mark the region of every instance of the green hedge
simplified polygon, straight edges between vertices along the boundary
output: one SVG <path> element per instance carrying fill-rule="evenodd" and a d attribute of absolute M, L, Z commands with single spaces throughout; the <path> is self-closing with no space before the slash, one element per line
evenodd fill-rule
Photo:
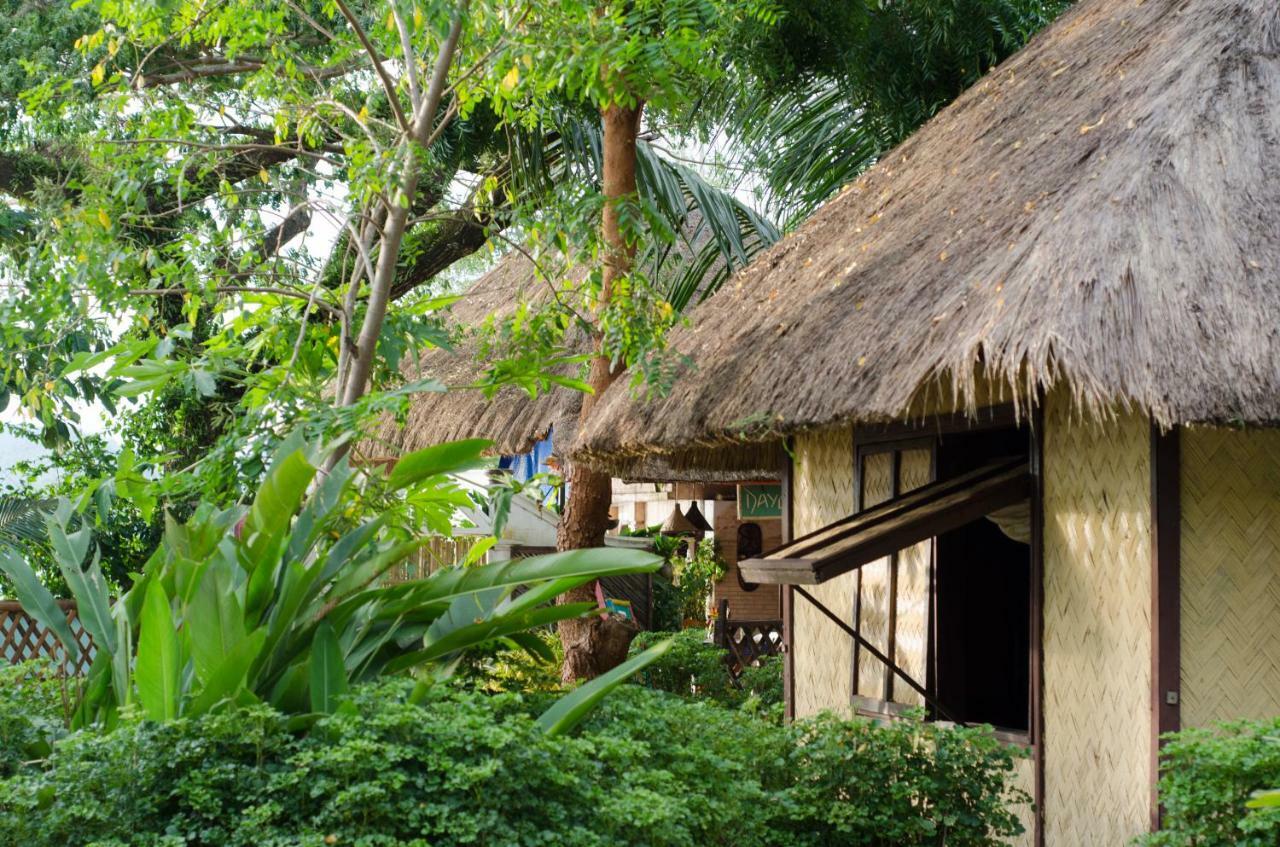
<path fill-rule="evenodd" d="M 1170 735 L 1162 750 L 1159 794 L 1164 810 L 1161 831 L 1144 838 L 1142 843 L 1156 847 L 1217 847 L 1222 844 L 1243 847 L 1274 847 L 1280 843 L 1280 808 L 1247 809 L 1245 805 L 1254 791 L 1280 787 L 1280 718 L 1269 721 L 1226 723 L 1212 729 L 1193 729 Z"/>
<path fill-rule="evenodd" d="M 287 719 L 263 706 L 163 725 L 129 720 L 110 733 L 83 731 L 58 742 L 50 758 L 0 782 L 0 846 L 46 847 L 87 844 L 216 847 L 351 844 L 365 847 L 547 845 L 681 845 L 989 845 L 1019 830 L 1003 798 L 1013 755 L 983 731 L 951 731 L 905 721 L 885 728 L 827 717 L 785 728 L 713 705 L 628 685 L 610 697 L 572 737 L 546 738 L 536 726 L 525 697 L 438 687 L 422 706 L 406 704 L 407 683 L 357 688 L 349 707 L 303 731 L 290 729 Z"/>
<path fill-rule="evenodd" d="M 15 774 L 23 763 L 46 756 L 49 750 L 49 740 L 62 734 L 65 712 L 62 683 L 54 674 L 51 666 L 43 663 L 8 665 L 0 657 L 0 778 Z"/>
<path fill-rule="evenodd" d="M 637 635 L 631 646 L 631 655 L 637 655 L 656 643 L 669 638 L 675 639 L 672 647 L 656 661 L 641 672 L 638 681 L 652 688 L 675 694 L 687 699 L 706 699 L 730 708 L 749 706 L 780 720 L 783 696 L 782 667 L 781 657 L 768 657 L 759 667 L 745 668 L 737 687 L 733 684 L 726 666 L 724 649 L 708 643 L 704 629 L 689 629 L 676 634 L 664 632 L 643 632 Z"/>

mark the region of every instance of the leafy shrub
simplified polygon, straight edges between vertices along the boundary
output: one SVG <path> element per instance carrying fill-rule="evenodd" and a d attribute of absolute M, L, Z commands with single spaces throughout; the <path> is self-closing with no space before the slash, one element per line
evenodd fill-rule
<path fill-rule="evenodd" d="M 1230 722 L 1211 729 L 1192 729 L 1170 735 L 1162 750 L 1159 795 L 1165 811 L 1160 831 L 1144 838 L 1142 844 L 1163 847 L 1188 847 L 1192 845 L 1236 845 L 1243 847 L 1272 847 L 1280 842 L 1280 807 L 1245 808 L 1253 792 L 1280 786 L 1280 719 L 1262 722 Z"/>
<path fill-rule="evenodd" d="M 663 656 L 652 662 L 637 679 L 649 687 L 678 695 L 685 698 L 703 698 L 730 708 L 753 704 L 767 709 L 781 706 L 783 694 L 782 687 L 781 658 L 777 657 L 768 658 L 758 667 L 745 669 L 739 681 L 740 687 L 734 685 L 727 670 L 724 649 L 705 641 L 705 630 L 689 628 L 674 636 L 672 645 Z M 631 646 L 632 654 L 637 655 L 660 641 L 672 637 L 667 633 L 644 632 L 637 635 Z"/>
<path fill-rule="evenodd" d="M 936 844 L 988 845 L 1016 831 L 1016 823 L 999 803 L 1013 755 L 981 731 L 951 731 L 908 721 L 887 727 L 826 717 L 790 728 L 761 722 L 741 713 L 628 685 L 618 690 L 571 736 L 549 737 L 539 728 L 520 694 L 489 695 L 442 685 L 430 688 L 420 705 L 409 702 L 411 683 L 401 680 L 354 688 L 348 705 L 321 719 L 305 735 L 291 730 L 291 719 L 263 705 L 158 723 L 127 718 L 113 731 L 88 728 L 61 740 L 43 766 L 30 765 L 0 783 L 0 847 L 49 847 L 75 844 L 216 847 L 351 844 L 385 847 L 473 845 L 644 845 L 648 847 Z"/>
<path fill-rule="evenodd" d="M 64 722 L 63 680 L 56 677 L 48 666 L 42 663 L 7 664 L 0 659 L 0 772 L 0 777 L 8 776 L 16 772 L 23 762 L 44 756 L 48 751 L 48 741 L 61 733 Z"/>
<path fill-rule="evenodd" d="M 1024 831 L 1011 806 L 1028 802 L 1030 796 L 1008 785 L 1015 755 L 1014 749 L 1002 743 L 986 728 L 948 728 L 914 719 L 881 723 L 839 719 L 828 713 L 796 724 L 788 767 L 798 778 L 786 794 L 793 808 L 787 843 L 798 845 L 944 845 L 951 847 L 1004 844 L 1004 839 Z"/>
<path fill-rule="evenodd" d="M 112 723 L 119 709 L 135 702 L 155 721 L 195 715 L 236 703 L 264 701 L 279 709 L 298 713 L 329 712 L 348 684 L 430 667 L 443 673 L 468 650 L 498 642 L 541 647 L 529 630 L 594 611 L 594 603 L 549 604 L 558 595 L 605 575 L 657 570 L 661 560 L 642 551 L 598 549 L 573 551 L 506 562 L 443 568 L 424 578 L 387 585 L 381 575 L 425 545 L 427 537 L 402 538 L 379 512 L 360 518 L 366 497 L 414 501 L 427 529 L 446 531 L 456 509 L 472 502 L 451 475 L 478 464 L 489 441 L 452 441 L 404 455 L 386 477 L 358 472 L 344 460 L 322 475 L 327 451 L 295 435 L 283 441 L 251 505 L 221 510 L 202 502 L 185 524 L 169 520 L 161 543 L 128 592 L 112 601 L 88 525 L 72 532 L 72 503 L 63 499 L 46 521 L 51 549 L 78 605 L 79 618 L 97 650 L 79 698 L 73 724 Z M 28 561 L 0 545 L 0 568 L 9 576 L 25 611 L 58 638 L 69 657 L 81 650 L 57 604 Z"/>

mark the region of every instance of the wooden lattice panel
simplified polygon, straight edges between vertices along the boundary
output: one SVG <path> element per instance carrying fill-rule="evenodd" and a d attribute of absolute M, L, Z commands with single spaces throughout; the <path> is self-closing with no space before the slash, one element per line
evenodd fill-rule
<path fill-rule="evenodd" d="M 859 606 L 858 629 L 867 640 L 882 652 L 888 653 L 890 568 L 891 558 L 885 557 L 860 567 L 861 579 L 861 600 Z M 893 452 L 881 452 L 863 456 L 862 474 L 862 508 L 870 508 L 893 497 Z M 859 649 L 858 654 L 858 695 L 879 699 L 884 698 L 886 677 L 889 672 L 883 662 L 871 655 L 869 651 Z"/>
<path fill-rule="evenodd" d="M 1150 771 L 1150 576 L 1149 423 L 1145 416 L 1121 413 L 1106 424 L 1085 424 L 1072 419 L 1066 398 L 1057 392 L 1049 396 L 1044 424 L 1044 616 L 1045 830 L 1047 847 L 1126 844 L 1147 827 Z"/>
<path fill-rule="evenodd" d="M 854 496 L 852 431 L 846 427 L 798 436 L 795 441 L 795 460 L 793 474 L 793 512 L 794 534 L 800 535 L 820 528 L 852 513 Z M 852 683 L 852 642 L 816 609 L 798 597 L 794 604 L 793 635 L 793 667 L 795 683 L 795 714 L 799 718 L 824 709 L 847 710 Z M 855 577 L 850 573 L 813 588 L 811 593 L 844 620 L 851 620 Z"/>
<path fill-rule="evenodd" d="M 11 664 L 39 660 L 51 660 L 58 663 L 63 672 L 75 675 L 86 673 L 94 656 L 94 646 L 91 638 L 80 623 L 74 601 L 58 601 L 66 615 L 68 624 L 80 647 L 80 653 L 77 659 L 68 658 L 57 638 L 23 611 L 19 603 L 8 601 L 0 601 L 0 658 Z"/>
<path fill-rule="evenodd" d="M 929 571 L 933 541 L 928 540 L 905 549 L 898 554 L 897 598 L 895 648 L 895 662 L 907 673 L 922 684 L 926 682 L 929 609 Z M 932 481 L 932 453 L 926 449 L 905 450 L 901 455 L 899 471 L 899 493 L 904 494 Z M 894 686 L 894 701 L 911 705 L 923 706 L 923 698 L 899 679 Z"/>
<path fill-rule="evenodd" d="M 1280 430 L 1244 431 L 1191 427 L 1182 434 L 1181 641 L 1182 725 L 1203 726 L 1219 720 L 1272 718 L 1280 713 Z"/>

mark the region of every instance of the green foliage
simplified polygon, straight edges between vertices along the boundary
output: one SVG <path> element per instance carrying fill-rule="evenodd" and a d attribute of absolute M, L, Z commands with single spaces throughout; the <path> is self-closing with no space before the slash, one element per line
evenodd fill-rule
<path fill-rule="evenodd" d="M 131 583 L 130 573 L 141 571 L 159 541 L 163 528 L 163 516 L 148 488 L 155 467 L 135 460 L 138 424 L 148 425 L 153 422 L 149 415 L 144 421 L 122 420 L 116 433 L 126 445 L 123 449 L 113 448 L 101 434 L 81 437 L 42 458 L 13 465 L 9 470 L 16 480 L 9 487 L 11 497 L 42 504 L 32 522 L 34 531 L 14 544 L 56 597 L 67 597 L 69 593 L 48 543 L 43 514 L 50 510 L 59 496 L 71 499 L 77 503 L 76 528 L 83 524 L 92 526 L 104 576 L 115 592 L 125 590 Z M 36 435 L 28 428 L 9 427 L 11 433 L 33 439 Z M 175 513 L 185 515 L 189 509 L 185 503 L 171 504 Z M 5 580 L 0 574 L 0 593 L 4 593 Z"/>
<path fill-rule="evenodd" d="M 0 661 L 0 778 L 14 775 L 24 763 L 44 758 L 50 751 L 50 742 L 63 734 L 69 682 L 46 663 L 32 662 L 12 665 Z"/>
<path fill-rule="evenodd" d="M 682 612 L 685 619 L 702 622 L 707 620 L 706 602 L 716 584 L 725 574 L 726 566 L 720 555 L 717 542 L 713 539 L 700 539 L 696 543 L 691 559 L 676 555 L 670 559 L 682 599 Z"/>
<path fill-rule="evenodd" d="M 727 708 L 757 710 L 780 720 L 783 697 L 781 658 L 768 656 L 758 667 L 745 668 L 736 687 L 731 679 L 726 664 L 726 650 L 706 641 L 705 629 L 686 629 L 672 638 L 672 647 L 659 659 L 641 673 L 636 681 L 651 688 L 671 693 L 686 699 L 703 699 Z M 637 635 L 630 646 L 633 653 L 645 650 L 668 634 L 653 632 L 644 632 Z"/>
<path fill-rule="evenodd" d="M 471 502 L 450 475 L 476 465 L 488 441 L 446 443 L 408 455 L 388 481 L 354 473 L 343 460 L 318 481 L 318 463 L 325 454 L 294 439 L 284 444 L 251 505 L 221 511 L 203 504 L 184 525 L 170 520 L 162 543 L 132 588 L 112 604 L 87 527 L 69 533 L 71 505 L 64 501 L 48 522 L 51 545 L 97 652 L 77 707 L 75 725 L 113 724 L 121 710 L 135 704 L 150 719 L 161 723 L 238 704 L 265 702 L 288 712 L 331 712 L 339 707 L 349 683 L 419 668 L 447 674 L 464 651 L 481 644 L 520 638 L 525 631 L 589 612 L 590 604 L 550 605 L 559 594 L 606 574 L 651 571 L 661 563 L 655 556 L 631 551 L 577 551 L 498 564 L 445 568 L 424 579 L 387 585 L 379 577 L 425 542 L 425 531 L 447 531 L 454 510 Z M 79 652 L 51 598 L 25 561 L 0 550 L 0 567 L 11 579 L 26 610 L 58 636 L 69 656 Z M 421 536 L 406 541 L 388 528 L 389 510 L 370 509 L 376 517 L 360 518 L 380 488 L 383 499 L 411 500 L 423 525 Z"/>
<path fill-rule="evenodd" d="M 518 694 L 489 695 L 436 685 L 414 703 L 411 683 L 395 681 L 353 689 L 350 708 L 321 718 L 303 735 L 293 730 L 287 717 L 263 705 L 158 724 L 127 719 L 114 731 L 84 730 L 57 744 L 51 756 L 0 783 L 0 845 L 31 847 L 87 843 L 211 847 L 360 844 L 386 846 L 477 844 L 667 847 L 813 845 L 995 845 L 1017 828 L 1001 801 L 1013 754 L 979 730 L 950 731 L 909 721 L 885 727 L 827 717 L 791 728 L 762 723 L 739 713 L 625 685 L 570 736 L 547 738 Z"/>
<path fill-rule="evenodd" d="M 878 724 L 856 720 L 842 720 L 826 714 L 798 725 L 789 767 L 800 776 L 788 798 L 801 810 L 794 825 L 792 844 L 925 845 L 993 845 L 1023 831 L 1009 803 L 1025 804 L 1031 798 L 1008 785 L 1016 750 L 995 739 L 988 727 L 954 729 L 908 719 Z"/>
<path fill-rule="evenodd" d="M 1280 806 L 1260 804 L 1253 808 L 1246 807 L 1254 793 L 1280 784 L 1280 718 L 1271 721 L 1225 723 L 1211 729 L 1196 728 L 1169 735 L 1161 751 L 1160 800 L 1164 809 L 1161 830 L 1140 841 L 1152 847 L 1190 847 L 1194 845 L 1238 845 L 1242 847 L 1272 847 L 1280 837 Z"/>
<path fill-rule="evenodd" d="M 833 3 L 822 0 L 780 0 L 780 19 L 766 26 L 746 17 L 728 42 L 735 74 L 733 81 L 708 94 L 703 114 L 718 113 L 723 126 L 738 142 L 743 163 L 764 176 L 770 207 L 792 226 L 907 136 L 1004 58 L 1010 55 L 1070 4 L 1070 0 L 906 0 L 890 3 L 873 0 Z"/>

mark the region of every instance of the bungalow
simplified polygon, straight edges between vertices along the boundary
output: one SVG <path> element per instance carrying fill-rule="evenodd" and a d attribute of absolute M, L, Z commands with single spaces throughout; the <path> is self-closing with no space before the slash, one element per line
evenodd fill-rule
<path fill-rule="evenodd" d="M 634 462 L 613 482 L 613 516 L 618 528 L 640 529 L 659 525 L 683 509 L 696 509 L 705 525 L 700 527 L 716 539 L 727 565 L 726 576 L 714 587 L 713 608 L 726 607 L 733 618 L 754 623 L 776 623 L 781 614 L 781 593 L 776 586 L 755 586 L 738 578 L 738 554 L 753 555 L 780 542 L 781 521 L 776 498 L 743 513 L 737 492 L 758 492 L 778 483 L 779 462 L 773 449 L 759 452 L 744 452 L 737 466 L 708 473 L 691 466 L 673 466 L 663 462 Z M 517 387 L 503 387 L 492 398 L 475 389 L 422 393 L 415 398 L 403 423 L 389 418 L 375 435 L 356 447 L 363 462 L 392 462 L 396 456 L 442 441 L 469 438 L 491 438 L 502 465 L 521 479 L 558 466 L 560 446 L 570 443 L 577 428 L 583 393 L 554 385 L 533 397 Z M 492 315 L 500 320 L 513 314 L 522 300 L 536 303 L 550 296 L 547 284 L 536 275 L 531 261 L 521 251 L 513 251 L 467 288 L 449 312 L 454 323 L 472 330 L 450 349 L 435 348 L 403 366 L 406 379 L 432 378 L 458 390 L 476 384 L 486 367 L 474 329 Z M 557 518 L 540 510 L 528 534 L 509 521 L 506 536 L 496 547 L 496 555 L 520 555 L 554 549 Z M 684 229 L 684 238 L 662 271 L 675 281 L 681 278 L 697 245 L 706 241 L 695 211 Z M 634 609 L 647 609 L 652 601 L 629 579 L 615 578 L 605 589 L 633 601 Z M 723 263 L 709 266 L 707 275 L 722 272 Z M 626 544 L 625 539 L 610 535 L 608 545 Z M 642 626 L 648 626 L 647 612 L 637 616 Z"/>
<path fill-rule="evenodd" d="M 934 719 L 994 726 L 1001 737 L 1030 751 L 1017 778 L 1035 802 L 1025 843 L 1040 845 L 1123 845 L 1158 822 L 1155 786 L 1161 732 L 1223 720 L 1280 714 L 1280 385 L 1280 8 L 1274 0 L 1083 0 L 723 287 L 671 341 L 695 365 L 661 401 L 638 402 L 621 385 L 605 393 L 574 447 L 574 458 L 616 471 L 646 461 L 713 470 L 774 449 L 784 466 L 787 542 L 741 566 L 747 580 L 783 586 L 787 700 L 793 717 L 833 708 L 888 719 L 911 707 Z"/>

